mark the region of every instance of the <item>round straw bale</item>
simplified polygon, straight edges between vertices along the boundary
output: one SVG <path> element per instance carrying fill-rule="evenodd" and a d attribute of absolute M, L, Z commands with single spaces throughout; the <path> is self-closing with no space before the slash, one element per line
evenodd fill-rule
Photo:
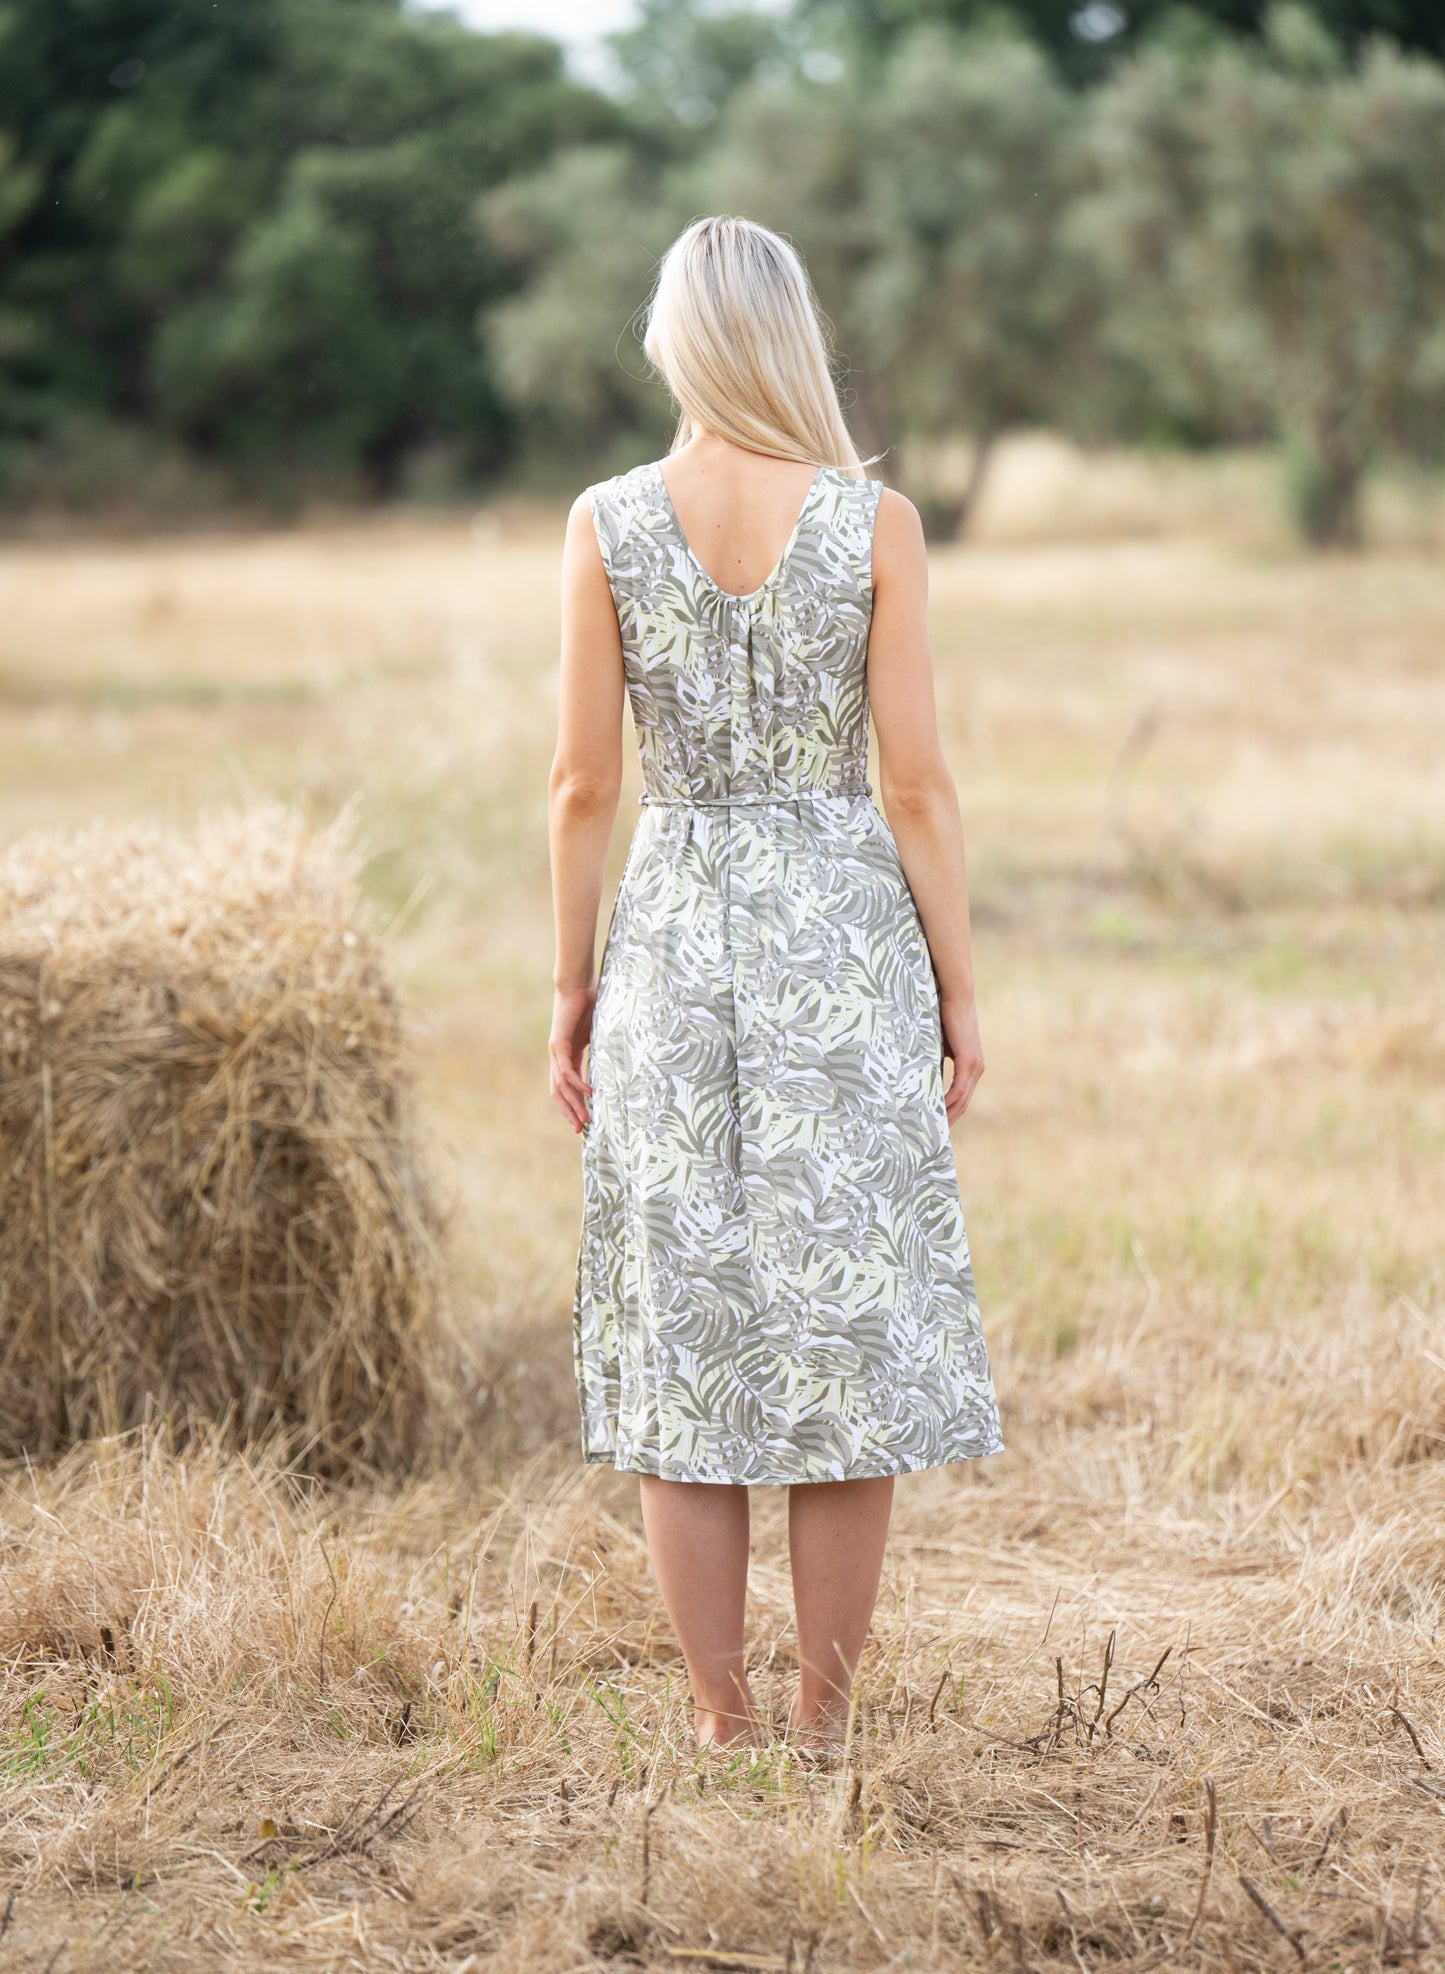
<path fill-rule="evenodd" d="M 267 1436 L 321 1472 L 402 1462 L 421 1444 L 448 1334 L 436 1215 L 417 1153 L 404 1021 L 375 941 L 358 922 L 357 867 L 347 818 L 319 833 L 292 811 L 274 807 L 205 824 L 188 840 L 156 828 L 23 838 L 0 856 L 0 1454 L 48 1455 L 70 1442 L 162 1417 L 182 1436 L 218 1424 L 240 1444 Z"/>

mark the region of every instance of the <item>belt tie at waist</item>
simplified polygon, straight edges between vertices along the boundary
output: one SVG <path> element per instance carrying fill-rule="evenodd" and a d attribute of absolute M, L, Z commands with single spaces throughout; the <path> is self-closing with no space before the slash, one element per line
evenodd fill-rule
<path fill-rule="evenodd" d="M 800 788 L 789 791 L 776 791 L 752 795 L 733 795 L 717 797 L 668 797 L 653 795 L 645 791 L 638 797 L 639 805 L 648 806 L 692 808 L 723 808 L 784 805 L 801 800 L 811 801 L 845 799 L 872 795 L 872 785 L 866 782 L 855 786 L 828 788 Z"/>

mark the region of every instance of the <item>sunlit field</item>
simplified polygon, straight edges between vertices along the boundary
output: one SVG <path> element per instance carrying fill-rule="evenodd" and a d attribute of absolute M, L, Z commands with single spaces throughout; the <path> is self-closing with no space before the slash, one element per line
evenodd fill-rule
<path fill-rule="evenodd" d="M 485 1393 L 465 1453 L 397 1483 L 327 1491 L 215 1449 L 113 1441 L 0 1476 L 0 1962 L 33 1969 L 848 1968 L 1445 1968 L 1445 578 L 1436 529 L 1402 491 L 1382 496 L 1371 555 L 1312 559 L 1285 545 L 1266 462 L 1083 467 L 1027 445 L 1008 455 L 976 541 L 934 552 L 932 617 L 942 720 L 968 832 L 986 1077 L 954 1144 L 1008 1452 L 899 1482 L 890 1557 L 846 1763 L 813 1771 L 776 1748 L 700 1761 L 690 1750 L 682 1668 L 648 1577 L 633 1479 L 579 1464 L 568 1317 L 580 1199 L 577 1145 L 545 1097 L 551 947 L 544 847 L 562 509 L 505 502 L 474 516 L 315 521 L 293 532 L 0 543 L 0 833 L 201 812 L 283 796 L 324 820 L 354 802 L 372 912 L 415 1018 L 423 1113 L 449 1211 L 456 1292 Z M 756 1491 L 753 1650 L 759 1692 L 781 1719 L 793 1668 L 781 1489 Z M 612 857 L 619 873 L 638 785 L 631 767 Z"/>

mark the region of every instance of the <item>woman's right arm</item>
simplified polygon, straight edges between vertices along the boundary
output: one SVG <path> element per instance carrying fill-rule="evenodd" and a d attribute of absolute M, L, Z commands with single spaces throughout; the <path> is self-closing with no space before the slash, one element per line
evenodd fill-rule
<path fill-rule="evenodd" d="M 923 528 L 915 507 L 898 491 L 882 490 L 873 539 L 873 611 L 868 650 L 869 697 L 879 749 L 880 797 L 921 921 L 938 981 L 945 1052 L 954 1065 L 944 1102 L 950 1126 L 964 1114 L 984 1067 L 975 1004 L 963 828 L 955 786 L 944 757 L 937 727 L 932 661 L 926 623 L 928 568 Z"/>
<path fill-rule="evenodd" d="M 576 1133 L 585 1127 L 591 1090 L 580 1069 L 589 1038 L 596 991 L 595 954 L 597 924 L 606 858 L 621 789 L 624 677 L 619 626 L 585 493 L 570 510 L 563 552 L 559 728 L 549 787 L 549 831 L 555 928 L 554 1005 L 549 1051 L 551 1094 Z"/>

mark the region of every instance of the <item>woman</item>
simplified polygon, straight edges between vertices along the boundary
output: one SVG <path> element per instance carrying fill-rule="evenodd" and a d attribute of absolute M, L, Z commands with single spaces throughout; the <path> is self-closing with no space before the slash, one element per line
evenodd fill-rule
<path fill-rule="evenodd" d="M 584 1457 L 639 1474 L 649 1554 L 689 1671 L 700 1745 L 764 1734 L 747 1676 L 744 1639 L 750 1484 L 786 1484 L 800 1674 L 789 1729 L 807 1747 L 836 1745 L 874 1607 L 896 1474 L 996 1452 L 1002 1444 L 948 1136 L 981 1076 L 960 813 L 935 724 L 922 530 L 911 503 L 866 477 L 843 420 L 807 275 L 783 239 L 746 219 L 712 218 L 690 225 L 663 259 L 644 342 L 682 414 L 670 454 L 587 489 L 571 509 L 564 551 L 560 729 L 550 806 L 557 945 L 551 1093 L 583 1142 L 584 1207 L 573 1322 Z M 604 864 L 619 796 L 624 692 L 638 739 L 645 793 L 598 973 L 593 960 Z M 870 699 L 886 824 L 866 783 Z"/>

